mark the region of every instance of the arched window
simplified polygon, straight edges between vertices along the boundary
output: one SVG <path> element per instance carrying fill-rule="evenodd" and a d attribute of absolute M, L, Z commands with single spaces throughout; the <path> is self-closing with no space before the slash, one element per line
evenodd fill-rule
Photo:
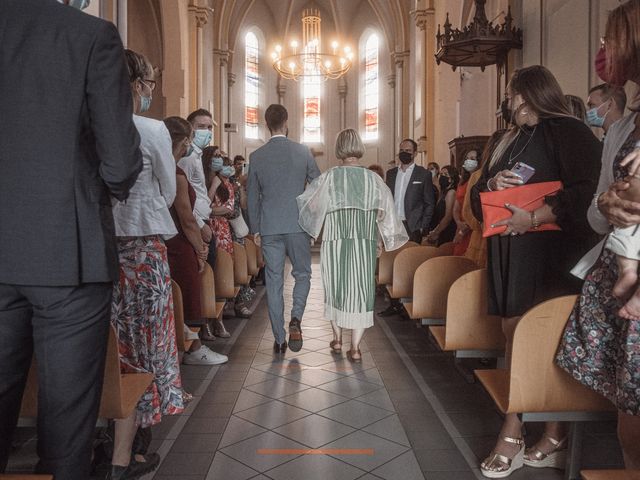
<path fill-rule="evenodd" d="M 303 142 L 308 142 L 313 143 L 322 141 L 321 130 L 321 94 L 322 78 L 315 64 L 310 63 L 305 65 L 305 75 L 303 79 Z M 309 45 L 305 48 L 309 50 L 314 49 L 315 45 Z"/>
<path fill-rule="evenodd" d="M 379 112 L 379 41 L 378 37 L 375 33 L 370 35 L 365 44 L 365 89 L 364 93 L 365 115 L 365 139 L 373 140 L 378 138 Z"/>
<path fill-rule="evenodd" d="M 252 32 L 248 32 L 245 38 L 245 138 L 259 139 L 258 114 L 260 84 L 259 67 L 259 48 L 257 36 Z"/>

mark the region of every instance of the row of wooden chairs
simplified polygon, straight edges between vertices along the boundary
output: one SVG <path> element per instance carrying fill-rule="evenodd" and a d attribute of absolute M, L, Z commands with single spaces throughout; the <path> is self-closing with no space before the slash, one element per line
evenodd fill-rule
<path fill-rule="evenodd" d="M 571 432 L 565 479 L 579 479 L 579 462 L 584 422 L 614 418 L 615 409 L 610 402 L 574 380 L 554 363 L 555 354 L 567 319 L 576 301 L 575 295 L 551 300 L 535 307 L 522 317 L 516 329 L 510 369 L 476 370 L 475 374 L 502 413 L 519 413 L 523 421 L 560 421 L 571 422 Z M 504 349 L 504 337 L 501 326 L 501 318 L 487 314 L 487 271 L 479 268 L 468 259 L 440 254 L 431 247 L 410 245 L 384 260 L 381 256 L 379 282 L 386 281 L 389 294 L 394 298 L 401 298 L 410 317 L 428 326 L 430 332 L 442 350 L 455 352 L 456 357 L 498 356 Z M 585 472 L 585 480 L 635 478 L 625 471 L 611 473 Z M 393 269 L 382 263 L 392 258 Z M 413 272 L 413 282 L 406 280 Z M 412 294 L 408 297 L 409 284 Z"/>

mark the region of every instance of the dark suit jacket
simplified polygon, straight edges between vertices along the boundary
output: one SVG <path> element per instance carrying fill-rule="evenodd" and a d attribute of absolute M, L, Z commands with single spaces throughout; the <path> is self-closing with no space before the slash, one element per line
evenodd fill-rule
<path fill-rule="evenodd" d="M 139 138 L 132 119 L 132 101 L 121 40 L 116 29 L 112 24 L 52 0 L 1 0 L 0 9 L 0 283 L 21 285 L 66 286 L 97 282 L 108 282 L 117 278 L 118 265 L 110 197 L 125 200 L 142 167 Z"/>
<path fill-rule="evenodd" d="M 430 172 L 423 167 L 416 164 L 408 184 L 404 201 L 406 220 L 411 233 L 418 231 L 425 231 L 428 229 L 434 209 L 435 201 L 433 190 L 432 178 Z M 399 166 L 387 171 L 386 182 L 395 198 L 395 189 L 396 179 Z"/>

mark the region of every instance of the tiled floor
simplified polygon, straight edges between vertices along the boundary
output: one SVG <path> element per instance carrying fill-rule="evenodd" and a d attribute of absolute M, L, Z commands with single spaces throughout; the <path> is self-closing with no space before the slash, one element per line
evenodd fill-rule
<path fill-rule="evenodd" d="M 489 397 L 477 383 L 467 383 L 449 355 L 438 350 L 425 331 L 398 317 L 376 320 L 376 325 L 367 331 L 362 345 L 363 363 L 353 364 L 343 355 L 331 354 L 328 344 L 332 337 L 330 326 L 323 318 L 323 296 L 317 254 L 314 259 L 312 288 L 303 322 L 304 346 L 300 352 L 276 356 L 272 353 L 273 338 L 264 299 L 259 302 L 251 320 L 226 320 L 232 338 L 213 342 L 212 348 L 230 355 L 229 364 L 217 367 L 182 366 L 184 388 L 194 394 L 194 400 L 182 416 L 167 417 L 153 429 L 152 451 L 158 451 L 163 459 L 157 471 L 143 479 L 243 480 L 248 479 L 296 480 L 389 479 L 466 480 L 483 478 L 478 469 L 479 462 L 492 448 L 502 420 Z M 588 425 L 583 454 L 583 465 L 597 468 L 622 466 L 613 423 Z M 561 471 L 524 468 L 509 477 L 515 480 L 562 480 Z M 26 471 L 34 463 L 33 439 L 12 460 L 12 469 Z M 290 310 L 292 281 L 288 280 L 285 288 L 286 310 Z M 536 439 L 541 426 L 532 425 L 527 428 L 529 442 Z M 348 349 L 349 337 L 345 332 L 344 350 Z M 380 297 L 377 310 L 385 307 L 384 300 Z"/>

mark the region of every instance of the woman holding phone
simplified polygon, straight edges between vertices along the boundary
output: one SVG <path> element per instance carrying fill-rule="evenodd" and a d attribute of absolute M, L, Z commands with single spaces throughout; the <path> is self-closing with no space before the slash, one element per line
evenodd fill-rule
<path fill-rule="evenodd" d="M 579 293 L 581 282 L 570 274 L 571 268 L 598 240 L 586 221 L 586 213 L 595 190 L 600 169 L 601 144 L 586 125 L 572 116 L 558 82 L 544 66 L 532 66 L 515 71 L 507 88 L 508 110 L 505 114 L 514 126 L 503 136 L 484 168 L 482 176 L 470 192 L 475 216 L 482 222 L 480 192 L 503 190 L 521 186 L 530 174 L 527 184 L 557 181 L 562 182 L 563 188 L 556 196 L 545 198 L 545 204 L 532 213 L 511 205 L 505 205 L 513 213 L 510 218 L 495 225 L 507 226 L 504 234 L 488 238 L 489 313 L 503 317 L 503 329 L 506 339 L 506 363 L 510 363 L 513 334 L 518 321 L 527 310 L 544 301 L 562 295 Z M 560 424 L 549 424 L 544 437 L 534 448 L 525 453 L 521 423 L 516 414 L 507 414 L 497 444 L 481 466 L 482 474 L 489 478 L 502 478 L 526 464 L 532 466 L 548 466 L 539 461 L 538 451 L 545 457 L 561 451 L 567 443 Z M 562 230 L 536 231 L 544 223 L 556 223 Z M 522 164 L 516 169 L 520 175 L 513 170 L 517 163 Z"/>

